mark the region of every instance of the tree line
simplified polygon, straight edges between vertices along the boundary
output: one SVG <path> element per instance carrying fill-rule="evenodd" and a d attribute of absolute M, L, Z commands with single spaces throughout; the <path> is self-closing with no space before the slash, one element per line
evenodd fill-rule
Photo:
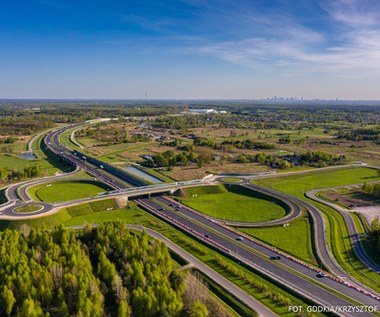
<path fill-rule="evenodd" d="M 203 146 L 210 147 L 214 149 L 222 150 L 226 149 L 226 145 L 231 145 L 237 148 L 242 149 L 274 149 L 277 147 L 273 144 L 264 142 L 256 142 L 252 140 L 248 139 L 242 140 L 225 140 L 219 143 L 205 138 L 197 138 L 192 142 L 196 146 Z"/>
<path fill-rule="evenodd" d="M 54 127 L 54 124 L 50 117 L 42 115 L 30 115 L 26 116 L 20 115 L 14 115 L 10 116 L 0 117 L 0 135 L 31 135 L 37 132 L 48 129 Z"/>
<path fill-rule="evenodd" d="M 33 165 L 25 167 L 21 170 L 17 169 L 12 169 L 1 167 L 0 168 L 0 184 L 9 183 L 26 179 L 38 177 L 42 175 L 42 170 L 40 166 L 36 165 Z"/>
<path fill-rule="evenodd" d="M 188 152 L 177 153 L 171 150 L 169 150 L 156 154 L 150 157 L 145 157 L 143 164 L 148 167 L 171 167 L 180 165 L 185 166 L 191 163 L 195 163 L 199 168 L 209 163 L 213 160 L 213 156 L 209 153 L 205 152 L 198 154 L 192 151 Z"/>

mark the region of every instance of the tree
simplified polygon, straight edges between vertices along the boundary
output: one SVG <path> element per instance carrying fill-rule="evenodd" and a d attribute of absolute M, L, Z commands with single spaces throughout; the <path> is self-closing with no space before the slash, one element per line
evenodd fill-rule
<path fill-rule="evenodd" d="M 32 299 L 30 298 L 28 298 L 24 300 L 21 310 L 20 315 L 24 317 L 44 317 L 43 311 L 42 310 L 38 302 L 36 302 Z"/>
<path fill-rule="evenodd" d="M 3 310 L 9 316 L 10 316 L 14 305 L 16 302 L 16 300 L 13 294 L 13 292 L 9 289 L 8 289 L 6 285 L 3 285 L 0 295 L 0 303 L 1 303 L 0 307 L 0 311 Z"/>
<path fill-rule="evenodd" d="M 193 308 L 193 316 L 196 317 L 207 317 L 209 314 L 206 306 L 203 304 L 198 300 L 197 299 L 194 303 Z"/>
<path fill-rule="evenodd" d="M 118 306 L 118 317 L 129 317 L 131 314 L 131 308 L 126 301 L 124 301 L 124 300 L 120 302 Z"/>
<path fill-rule="evenodd" d="M 165 167 L 169 165 L 169 162 L 167 158 L 165 157 L 160 153 L 156 155 L 155 154 L 154 159 L 155 163 L 157 167 Z"/>

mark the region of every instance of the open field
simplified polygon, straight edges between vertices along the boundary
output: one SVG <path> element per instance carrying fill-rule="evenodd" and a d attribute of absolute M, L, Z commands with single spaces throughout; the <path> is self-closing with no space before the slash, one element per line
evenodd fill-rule
<path fill-rule="evenodd" d="M 286 211 L 284 208 L 277 204 L 265 199 L 253 191 L 233 190 L 233 192 L 228 190 L 229 187 L 217 186 L 208 186 L 210 187 L 193 188 L 185 189 L 186 197 L 181 199 L 181 202 L 192 208 L 212 217 L 234 221 L 257 222 L 267 221 L 280 218 L 286 215 Z"/>
<path fill-rule="evenodd" d="M 314 172 L 296 175 L 282 176 L 258 180 L 253 180 L 252 182 L 263 186 L 268 187 L 294 195 L 301 198 L 304 198 L 304 193 L 313 189 L 318 189 L 366 182 L 380 179 L 377 174 L 377 170 L 366 168 L 357 168 L 347 168 L 336 170 Z"/>
<path fill-rule="evenodd" d="M 143 216 L 141 210 L 131 207 L 120 208 L 114 199 L 110 199 L 108 200 L 103 200 L 74 206 L 65 208 L 54 214 L 49 216 L 27 220 L 13 221 L 0 221 L 0 230 L 4 230 L 6 228 L 18 228 L 23 224 L 27 224 L 28 226 L 35 227 L 45 226 L 48 229 L 61 224 L 65 226 L 72 226 L 90 223 L 102 223 L 108 221 L 119 220 L 127 222 L 125 223 L 142 224 L 147 224 L 147 218 Z"/>
<path fill-rule="evenodd" d="M 299 218 L 293 221 L 287 227 L 280 226 L 261 228 L 240 228 L 239 230 L 256 238 L 281 250 L 309 263 L 316 264 L 312 249 L 311 240 L 310 224 L 306 216 L 302 218 Z"/>
<path fill-rule="evenodd" d="M 100 193 L 106 191 L 110 189 L 110 187 L 104 184 L 91 180 L 77 180 L 73 179 L 69 181 L 51 182 L 51 183 L 34 186 L 29 189 L 29 193 L 33 199 L 46 202 L 58 202 L 71 200 L 95 196 Z"/>
<path fill-rule="evenodd" d="M 26 166 L 37 165 L 35 164 L 40 163 L 42 162 L 37 162 L 37 160 L 29 160 L 21 158 L 16 155 L 12 154 L 2 154 L 4 155 L 0 155 L 0 167 L 5 168 L 20 169 L 18 170 L 25 168 Z"/>
<path fill-rule="evenodd" d="M 22 136 L 24 137 L 19 137 L 17 141 L 15 143 L 7 144 L 0 144 L 0 153 L 11 153 L 17 154 L 21 152 L 27 151 L 27 144 L 29 140 L 32 137 L 28 136 Z"/>

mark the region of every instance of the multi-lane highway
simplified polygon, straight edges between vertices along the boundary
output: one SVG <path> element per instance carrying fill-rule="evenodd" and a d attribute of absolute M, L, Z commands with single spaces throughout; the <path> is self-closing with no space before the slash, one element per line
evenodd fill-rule
<path fill-rule="evenodd" d="M 247 237 L 243 238 L 239 233 L 199 213 L 163 197 L 154 200 L 143 198 L 136 200 L 144 208 L 205 242 L 210 244 L 258 271 L 272 279 L 277 281 L 296 292 L 316 303 L 324 305 L 333 305 L 339 307 L 352 307 L 338 314 L 344 316 L 371 316 L 371 313 L 354 311 L 352 303 L 323 287 L 321 285 L 334 290 L 364 305 L 374 307 L 380 304 L 378 294 L 369 294 L 353 283 L 344 282 L 332 276 L 317 278 L 318 270 L 293 259 L 283 253 L 280 260 L 270 260 L 275 251 L 262 244 L 258 243 Z M 78 125 L 54 131 L 46 136 L 45 143 L 49 150 L 75 165 L 88 171 L 100 180 L 116 189 L 113 193 L 109 194 L 106 198 L 118 195 L 132 196 L 145 193 L 171 191 L 184 186 L 192 186 L 200 184 L 191 184 L 179 183 L 157 186 L 148 186 L 141 188 L 127 188 L 131 186 L 141 186 L 141 180 L 137 180 L 118 169 L 77 151 L 73 151 L 60 143 L 59 135 L 67 130 L 79 127 Z M 298 216 L 302 207 L 308 209 L 313 218 L 315 229 L 315 236 L 318 253 L 326 267 L 336 276 L 344 274 L 329 252 L 325 238 L 325 225 L 323 217 L 316 207 L 294 197 L 247 183 L 241 185 L 284 201 L 291 210 L 286 221 L 290 221 L 294 217 Z M 6 208 L 1 207 L 3 212 L 12 209 L 11 200 Z M 64 204 L 75 204 L 87 200 L 63 203 Z M 17 190 L 15 197 L 8 196 L 17 200 Z M 106 197 L 97 197 L 94 199 L 103 199 Z"/>
<path fill-rule="evenodd" d="M 337 291 L 365 305 L 369 305 L 373 306 L 380 305 L 379 299 L 369 296 L 353 287 L 351 287 L 338 279 L 327 276 L 323 278 L 317 278 L 318 270 L 305 265 L 302 263 L 286 257 L 282 256 L 280 260 L 273 260 L 270 258 L 279 254 L 263 245 L 257 243 L 226 227 L 217 223 L 201 214 L 189 208 L 171 200 L 165 197 L 157 197 L 153 199 L 144 198 L 136 200 L 142 207 L 187 232 L 218 249 L 237 258 L 241 261 L 246 261 L 247 264 L 287 286 L 317 303 L 322 305 L 353 306 L 349 302 L 316 284 L 310 281 L 313 281 Z M 344 316 L 360 316 L 357 314 L 348 314 Z"/>

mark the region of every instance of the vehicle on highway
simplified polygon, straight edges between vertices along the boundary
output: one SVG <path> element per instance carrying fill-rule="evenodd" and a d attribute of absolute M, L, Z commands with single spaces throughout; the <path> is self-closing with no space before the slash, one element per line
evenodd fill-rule
<path fill-rule="evenodd" d="M 165 211 L 165 209 L 166 208 L 162 207 L 157 210 L 161 211 Z"/>
<path fill-rule="evenodd" d="M 326 276 L 327 275 L 322 272 L 318 272 L 317 276 L 318 278 L 322 278 Z"/>
<path fill-rule="evenodd" d="M 207 238 L 209 238 L 209 235 L 207 234 L 203 235 Z"/>
<path fill-rule="evenodd" d="M 270 259 L 273 260 L 279 260 L 282 258 L 279 256 L 271 256 Z"/>
<path fill-rule="evenodd" d="M 244 239 L 244 238 L 240 236 L 235 239 L 238 241 L 243 241 Z"/>

